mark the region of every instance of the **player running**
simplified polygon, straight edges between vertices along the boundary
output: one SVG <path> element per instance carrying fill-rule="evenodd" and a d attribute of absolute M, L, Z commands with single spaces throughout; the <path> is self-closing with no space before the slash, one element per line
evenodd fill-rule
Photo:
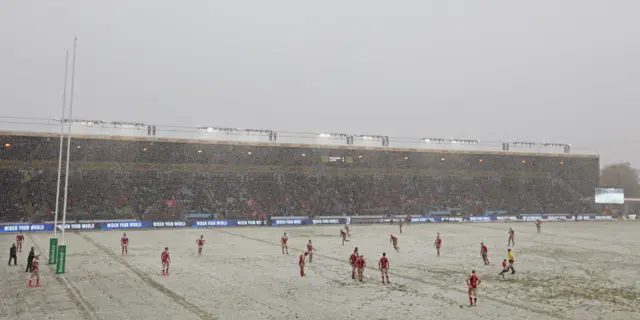
<path fill-rule="evenodd" d="M 18 252 L 22 252 L 22 246 L 24 239 L 24 235 L 20 232 L 16 237 L 17 246 Z"/>
<path fill-rule="evenodd" d="M 360 255 L 357 261 L 356 260 L 356 264 L 358 276 L 359 281 L 362 282 L 363 280 L 363 275 L 364 269 L 366 266 L 366 262 L 363 255 Z"/>
<path fill-rule="evenodd" d="M 288 243 L 288 238 L 286 233 L 284 233 L 284 234 L 281 238 L 281 244 L 282 254 L 285 254 L 285 250 L 287 255 L 289 254 L 288 252 L 288 248 L 287 241 Z"/>
<path fill-rule="evenodd" d="M 309 263 L 312 263 L 312 258 L 314 249 L 311 241 L 310 239 L 307 245 L 307 251 L 309 259 Z"/>
<path fill-rule="evenodd" d="M 508 249 L 508 253 L 509 269 L 512 271 L 511 274 L 515 274 L 516 272 L 513 266 L 515 262 L 513 251 L 510 249 Z"/>
<path fill-rule="evenodd" d="M 510 266 L 505 258 L 502 263 L 502 271 L 498 274 L 504 278 L 505 280 L 504 274 L 510 270 Z"/>
<path fill-rule="evenodd" d="M 515 246 L 515 239 L 514 241 L 515 235 L 515 231 L 511 228 L 510 227 L 508 232 L 509 236 L 508 241 L 508 246 L 512 245 Z"/>
<path fill-rule="evenodd" d="M 385 284 L 385 276 L 387 285 L 389 283 L 388 270 L 390 265 L 385 253 L 383 253 L 382 256 L 379 261 L 379 270 L 381 271 L 382 283 Z"/>
<path fill-rule="evenodd" d="M 128 248 L 129 240 L 126 235 L 126 233 L 123 233 L 123 235 L 121 238 L 121 248 L 122 252 L 121 255 L 128 255 Z"/>
<path fill-rule="evenodd" d="M 345 225 L 345 230 L 348 237 L 351 238 L 350 231 L 350 227 L 349 225 Z"/>
<path fill-rule="evenodd" d="M 488 259 L 488 249 L 484 243 L 482 241 L 481 246 L 481 252 L 480 252 L 484 262 L 484 265 L 489 265 L 490 263 Z"/>
<path fill-rule="evenodd" d="M 542 233 L 541 232 L 541 220 L 538 219 L 536 222 L 537 235 L 538 234 Z"/>
<path fill-rule="evenodd" d="M 196 240 L 196 241 L 198 248 L 198 256 L 201 256 L 204 243 L 205 243 L 205 239 L 204 241 L 203 236 L 202 234 L 199 239 Z"/>
<path fill-rule="evenodd" d="M 162 268 L 163 272 L 163 276 L 168 276 L 169 274 L 169 270 L 170 262 L 171 262 L 169 253 L 168 248 L 169 247 L 165 247 L 165 249 L 162 253 L 161 256 Z"/>
<path fill-rule="evenodd" d="M 403 232 L 403 219 L 402 218 L 398 220 L 400 221 L 398 221 L 400 234 L 404 233 Z"/>
<path fill-rule="evenodd" d="M 345 241 L 346 242 L 348 242 L 351 241 L 347 239 L 347 237 L 348 233 L 344 231 L 341 228 L 340 233 L 342 240 L 342 245 L 344 246 Z"/>
<path fill-rule="evenodd" d="M 434 242 L 434 247 L 436 248 L 437 252 L 437 257 L 441 256 L 440 255 L 440 247 L 441 249 L 442 240 L 439 233 L 437 233 L 437 236 Z"/>
<path fill-rule="evenodd" d="M 305 271 L 304 273 L 305 261 L 306 256 L 307 258 L 308 252 L 304 252 L 306 253 L 300 255 L 299 259 L 300 275 L 302 277 L 306 276 Z"/>
<path fill-rule="evenodd" d="M 477 305 L 477 286 L 480 285 L 481 281 L 477 275 L 476 274 L 475 270 L 472 270 L 472 274 L 470 275 L 466 281 L 466 283 L 468 287 L 470 306 L 474 306 Z"/>
<path fill-rule="evenodd" d="M 35 276 L 36 280 L 36 287 L 40 287 L 39 267 L 39 255 L 40 254 L 36 255 L 31 263 L 31 268 L 32 268 L 31 272 L 31 276 L 29 280 L 28 286 L 32 288 L 32 281 Z"/>
<path fill-rule="evenodd" d="M 356 247 L 351 255 L 349 259 L 349 262 L 352 268 L 352 279 L 355 279 L 356 271 L 356 263 L 358 259 L 359 255 L 358 254 L 358 248 Z"/>
<path fill-rule="evenodd" d="M 390 237 L 390 243 L 394 244 L 393 245 L 393 247 L 398 253 L 400 248 L 397 246 L 398 238 L 391 234 Z"/>

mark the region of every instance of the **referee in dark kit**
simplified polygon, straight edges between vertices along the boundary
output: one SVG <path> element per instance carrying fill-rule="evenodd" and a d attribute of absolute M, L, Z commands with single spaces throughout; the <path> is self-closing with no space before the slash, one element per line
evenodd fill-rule
<path fill-rule="evenodd" d="M 11 264 L 12 259 L 14 262 L 14 266 L 17 265 L 17 248 L 15 243 L 11 245 L 10 252 L 9 267 Z"/>
<path fill-rule="evenodd" d="M 31 272 L 32 270 L 32 264 L 33 260 L 35 257 L 34 247 L 31 247 L 31 249 L 28 255 L 27 266 L 25 272 Z"/>

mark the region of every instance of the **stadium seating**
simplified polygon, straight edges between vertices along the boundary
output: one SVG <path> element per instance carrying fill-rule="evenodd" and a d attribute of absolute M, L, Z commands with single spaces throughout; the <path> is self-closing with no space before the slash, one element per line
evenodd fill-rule
<path fill-rule="evenodd" d="M 87 137 L 72 140 L 68 202 L 68 219 L 179 219 L 187 212 L 213 213 L 220 217 L 254 217 L 263 213 L 267 215 L 388 214 L 429 214 L 434 211 L 462 215 L 479 215 L 509 213 L 572 213 L 583 209 L 582 198 L 591 196 L 599 178 L 599 158 L 588 156 L 511 154 L 507 153 L 463 153 L 394 149 L 352 148 L 348 149 L 298 145 L 211 143 L 199 141 L 157 141 L 137 139 Z M 55 206 L 59 139 L 44 135 L 0 135 L 4 147 L 0 152 L 0 186 L 3 196 L 0 202 L 0 220 L 50 220 Z"/>

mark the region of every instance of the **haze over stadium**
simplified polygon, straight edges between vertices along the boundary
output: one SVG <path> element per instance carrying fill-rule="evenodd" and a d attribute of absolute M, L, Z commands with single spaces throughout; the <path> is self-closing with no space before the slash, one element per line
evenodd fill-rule
<path fill-rule="evenodd" d="M 639 319 L 640 283 L 637 214 L 640 210 L 640 183 L 633 165 L 640 160 L 632 146 L 637 144 L 638 92 L 640 44 L 631 35 L 638 27 L 636 2 L 569 1 L 560 3 L 520 2 L 325 2 L 316 4 L 290 1 L 237 3 L 217 2 L 114 2 L 95 4 L 73 0 L 53 7 L 31 2 L 0 3 L 1 70 L 0 91 L 0 246 L 11 247 L 9 265 L 1 268 L 0 319 L 262 319 Z M 63 97 L 64 49 L 71 54 Z M 71 134 L 61 145 L 60 128 Z M 391 265 L 375 263 L 384 254 Z M 379 269 L 390 273 L 381 282 Z"/>

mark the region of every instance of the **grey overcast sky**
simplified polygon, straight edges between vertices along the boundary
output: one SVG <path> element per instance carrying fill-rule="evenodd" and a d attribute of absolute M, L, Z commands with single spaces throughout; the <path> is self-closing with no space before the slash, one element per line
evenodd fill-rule
<path fill-rule="evenodd" d="M 64 1 L 6 0 L 0 2 L 0 110 L 4 116 L 59 117 L 65 48 L 71 48 L 74 35 L 79 38 L 75 94 L 74 117 L 168 124 L 280 129 L 290 131 L 368 133 L 415 137 L 459 137 L 490 140 L 571 142 L 576 150 L 601 154 L 603 164 L 628 161 L 640 166 L 640 87 L 640 0 L 577 0 L 359 1 L 283 1 L 149 0 L 121 1 L 68 0 Z"/>

